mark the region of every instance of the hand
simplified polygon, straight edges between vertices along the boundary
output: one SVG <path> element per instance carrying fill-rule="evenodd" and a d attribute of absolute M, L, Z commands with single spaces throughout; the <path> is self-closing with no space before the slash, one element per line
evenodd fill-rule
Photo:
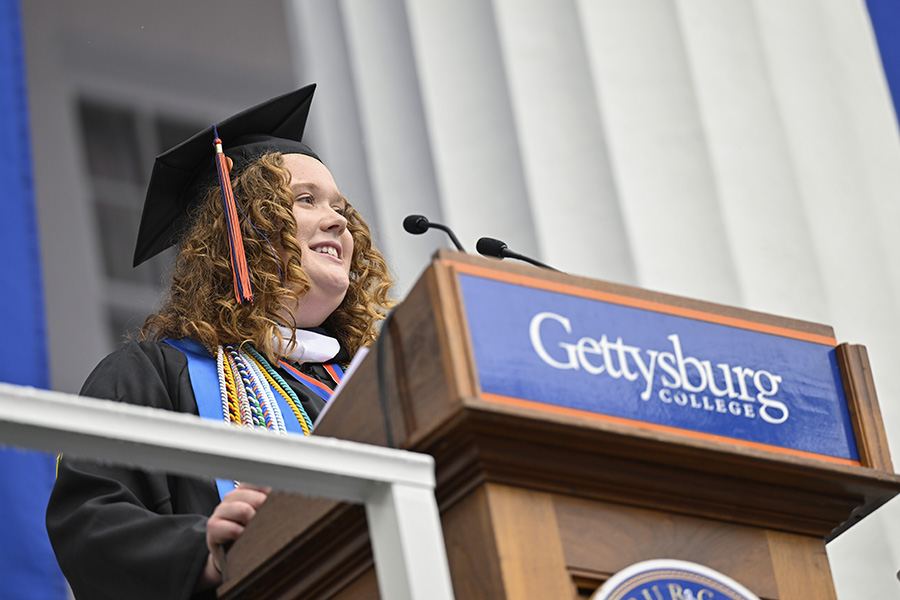
<path fill-rule="evenodd" d="M 197 586 L 197 590 L 207 589 L 221 583 L 222 579 L 221 572 L 225 546 L 229 545 L 237 539 L 265 501 L 272 488 L 255 486 L 241 482 L 234 490 L 225 495 L 208 520 L 206 528 L 206 542 L 210 552 L 208 560 Z"/>

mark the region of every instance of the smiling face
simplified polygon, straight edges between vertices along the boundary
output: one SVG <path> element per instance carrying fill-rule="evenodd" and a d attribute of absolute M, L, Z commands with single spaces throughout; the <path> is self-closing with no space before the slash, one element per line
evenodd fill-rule
<path fill-rule="evenodd" d="M 300 298 L 293 312 L 297 328 L 320 326 L 343 300 L 349 285 L 349 274 L 354 244 L 343 213 L 346 204 L 338 189 L 330 172 L 321 162 L 309 156 L 298 154 L 287 154 L 283 156 L 285 166 L 291 175 L 290 188 L 294 196 L 293 212 L 296 223 L 296 239 L 301 251 L 301 266 L 307 276 L 310 286 L 309 292 Z"/>

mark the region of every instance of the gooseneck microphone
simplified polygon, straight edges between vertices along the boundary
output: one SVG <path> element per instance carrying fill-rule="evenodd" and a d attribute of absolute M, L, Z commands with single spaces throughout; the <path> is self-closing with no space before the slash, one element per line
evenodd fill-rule
<path fill-rule="evenodd" d="M 451 229 L 448 227 L 438 223 L 429 222 L 427 218 L 421 215 L 408 215 L 403 222 L 403 227 L 408 233 L 416 235 L 424 233 L 430 228 L 439 229 L 447 233 L 453 243 L 460 252 L 466 252 Z"/>
<path fill-rule="evenodd" d="M 509 250 L 507 244 L 497 239 L 486 237 L 481 237 L 476 244 L 476 249 L 481 255 L 503 259 L 504 258 L 511 258 L 523 261 L 539 267 L 559 272 L 559 270 L 531 258 Z"/>

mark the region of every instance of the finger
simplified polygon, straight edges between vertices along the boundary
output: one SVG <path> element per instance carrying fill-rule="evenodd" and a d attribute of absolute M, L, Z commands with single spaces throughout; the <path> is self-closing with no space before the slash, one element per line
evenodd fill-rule
<path fill-rule="evenodd" d="M 267 493 L 258 489 L 246 488 L 238 488 L 226 494 L 223 498 L 222 504 L 237 502 L 244 502 L 252 506 L 257 509 L 264 503 L 267 498 Z"/>
<path fill-rule="evenodd" d="M 257 509 L 255 505 L 249 502 L 241 501 L 230 501 L 220 503 L 216 508 L 210 518 L 215 518 L 227 520 L 239 523 L 245 525 L 256 515 Z"/>
<path fill-rule="evenodd" d="M 237 539 L 241 536 L 245 529 L 244 525 L 231 521 L 210 519 L 207 525 L 207 529 L 206 536 L 207 546 L 211 549 L 218 545 L 224 545 Z"/>
<path fill-rule="evenodd" d="M 212 559 L 214 568 L 217 570 L 220 575 L 223 571 L 222 565 L 226 564 L 225 563 L 226 557 L 226 552 L 224 546 L 216 544 L 211 550 Z"/>
<path fill-rule="evenodd" d="M 237 482 L 235 487 L 242 489 L 250 489 L 260 491 L 266 494 L 270 494 L 272 490 L 271 486 L 260 486 L 253 484 L 245 482 Z"/>

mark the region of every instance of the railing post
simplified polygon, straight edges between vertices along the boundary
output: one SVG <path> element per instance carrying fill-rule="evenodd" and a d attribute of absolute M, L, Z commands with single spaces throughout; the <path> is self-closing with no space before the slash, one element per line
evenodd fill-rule
<path fill-rule="evenodd" d="M 439 514 L 433 491 L 422 486 L 395 483 L 376 486 L 365 503 L 379 589 L 381 598 L 395 600 L 452 600 L 453 595 Z"/>

